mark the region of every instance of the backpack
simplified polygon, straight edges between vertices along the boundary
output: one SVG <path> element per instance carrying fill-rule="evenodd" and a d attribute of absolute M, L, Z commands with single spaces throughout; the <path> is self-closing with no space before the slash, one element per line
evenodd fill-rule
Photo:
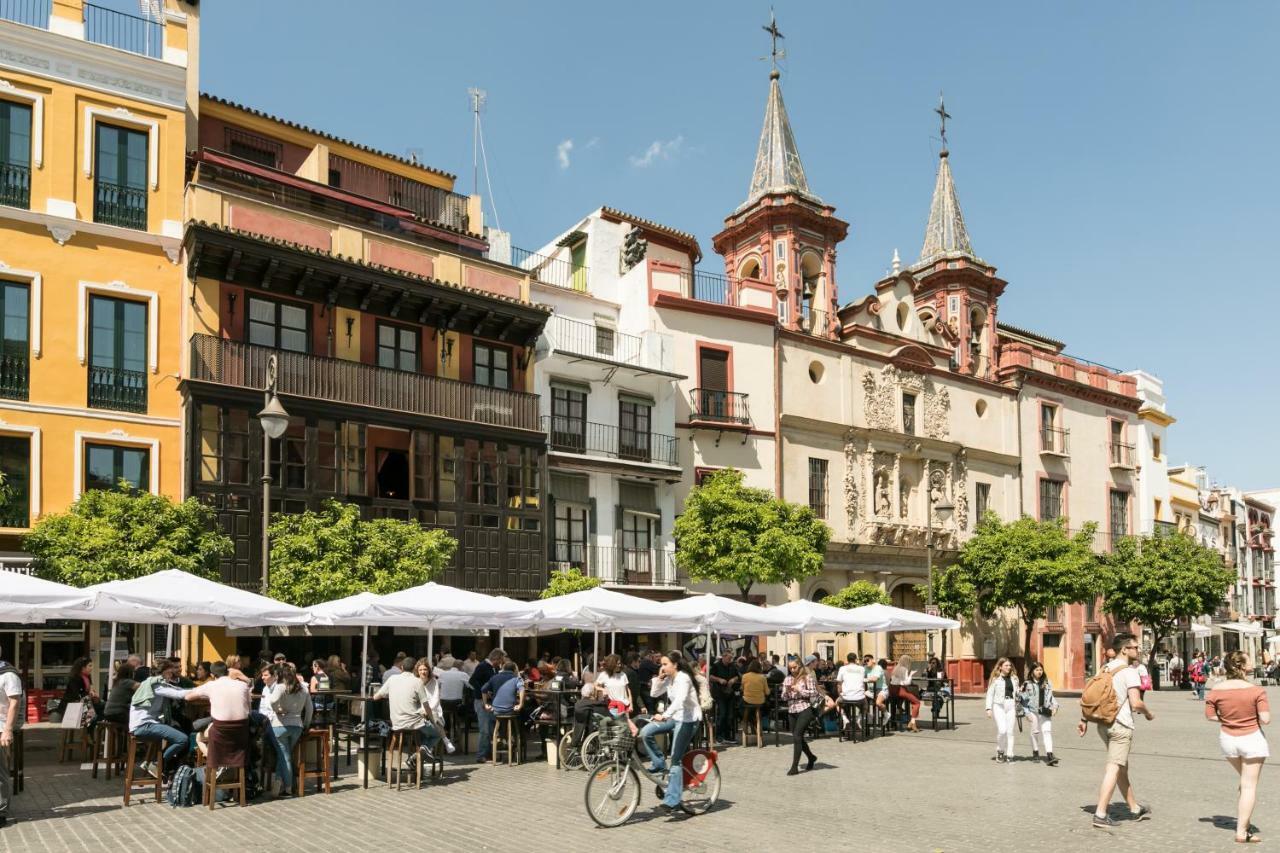
<path fill-rule="evenodd" d="M 1087 681 L 1080 698 L 1081 714 L 1084 720 L 1095 723 L 1109 725 L 1115 722 L 1121 704 L 1116 694 L 1113 683 L 1113 672 L 1104 668 Z"/>
<path fill-rule="evenodd" d="M 202 801 L 202 782 L 195 769 L 189 765 L 182 765 L 176 770 L 166 796 L 168 804 L 173 808 L 194 806 Z"/>

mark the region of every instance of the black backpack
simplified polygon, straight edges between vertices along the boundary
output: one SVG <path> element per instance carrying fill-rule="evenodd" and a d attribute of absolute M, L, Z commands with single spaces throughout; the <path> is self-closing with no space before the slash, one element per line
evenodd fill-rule
<path fill-rule="evenodd" d="M 166 796 L 170 806 L 175 808 L 182 807 L 190 807 L 202 802 L 202 784 L 201 779 L 195 768 L 189 765 L 182 765 L 176 770 Z"/>

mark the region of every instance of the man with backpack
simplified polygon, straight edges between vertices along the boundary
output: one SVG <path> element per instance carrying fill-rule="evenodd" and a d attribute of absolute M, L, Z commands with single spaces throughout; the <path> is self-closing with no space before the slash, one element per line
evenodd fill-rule
<path fill-rule="evenodd" d="M 7 824 L 9 807 L 12 794 L 12 783 L 9 770 L 10 764 L 9 750 L 13 748 L 15 733 L 22 725 L 26 710 L 23 698 L 24 689 L 20 675 L 14 666 L 4 661 L 2 648 L 0 651 L 0 828 Z"/>
<path fill-rule="evenodd" d="M 1095 723 L 1107 751 L 1107 762 L 1092 823 L 1094 828 L 1109 829 L 1119 824 L 1107 814 L 1114 791 L 1118 787 L 1128 806 L 1132 820 L 1149 820 L 1153 811 L 1138 801 L 1129 777 L 1128 766 L 1134 731 L 1133 712 L 1139 712 L 1152 721 L 1153 715 L 1143 702 L 1139 674 L 1135 666 L 1139 656 L 1139 641 L 1132 633 L 1119 633 L 1110 644 L 1117 656 L 1086 683 L 1081 699 L 1081 720 L 1078 726 L 1079 736 L 1085 736 L 1089 722 Z"/>

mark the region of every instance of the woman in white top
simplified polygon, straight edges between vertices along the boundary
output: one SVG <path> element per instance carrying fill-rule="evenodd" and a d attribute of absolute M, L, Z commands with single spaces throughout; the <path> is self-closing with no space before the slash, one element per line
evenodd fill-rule
<path fill-rule="evenodd" d="M 301 683 L 295 668 L 287 663 L 272 666 L 263 670 L 262 675 L 264 686 L 259 710 L 269 721 L 273 737 L 270 738 L 276 752 L 277 774 L 281 784 L 279 797 L 291 797 L 291 785 L 294 775 L 293 770 L 292 753 L 303 732 L 310 724 L 312 716 L 312 703 L 308 693 Z"/>
<path fill-rule="evenodd" d="M 912 670 L 912 659 L 907 655 L 903 655 L 892 671 L 889 686 L 889 698 L 907 702 L 910 707 L 910 717 L 907 731 L 918 732 L 917 719 L 921 706 L 921 702 L 918 696 L 907 688 L 911 685 L 914 674 Z"/>
<path fill-rule="evenodd" d="M 670 769 L 662 808 L 669 812 L 679 807 L 684 784 L 682 760 L 702 719 L 702 711 L 697 683 L 697 677 L 680 652 L 673 650 L 661 658 L 660 674 L 668 701 L 663 713 L 654 716 L 653 720 L 660 723 L 669 720 L 675 723 L 673 731 L 671 753 L 669 760 Z"/>
<path fill-rule="evenodd" d="M 995 719 L 997 729 L 996 744 L 997 753 L 996 761 L 1000 763 L 1008 762 L 1013 753 L 1016 718 L 1020 688 L 1019 681 L 1008 658 L 1002 657 L 997 662 L 992 672 L 985 700 L 986 717 Z"/>

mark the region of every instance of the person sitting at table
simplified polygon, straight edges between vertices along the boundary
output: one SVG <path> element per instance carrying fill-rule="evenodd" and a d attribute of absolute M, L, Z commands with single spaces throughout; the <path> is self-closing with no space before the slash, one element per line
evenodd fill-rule
<path fill-rule="evenodd" d="M 494 720 L 496 716 L 514 713 L 523 706 L 525 695 L 525 682 L 518 676 L 517 667 L 514 661 L 507 661 L 499 672 L 495 673 L 481 689 L 481 696 L 486 711 L 490 718 L 490 722 L 487 733 L 489 742 L 482 747 L 486 757 L 492 755 L 492 743 L 494 728 Z"/>
<path fill-rule="evenodd" d="M 910 714 L 907 731 L 918 732 L 917 719 L 921 705 L 919 697 L 910 689 L 914 673 L 911 668 L 912 661 L 909 655 L 902 655 L 890 676 L 889 694 L 891 698 L 907 702 L 910 707 Z"/>
<path fill-rule="evenodd" d="M 743 704 L 742 722 L 745 733 L 747 721 L 755 721 L 755 710 L 761 710 L 761 719 L 763 719 L 769 691 L 768 681 L 762 672 L 762 668 L 759 660 L 752 659 L 747 665 L 745 673 L 742 677 L 741 687 Z"/>
<path fill-rule="evenodd" d="M 461 667 L 461 662 L 450 656 L 441 659 L 436 671 L 436 678 L 439 684 L 439 692 L 440 702 L 447 721 L 456 720 L 463 708 L 469 678 Z"/>
<path fill-rule="evenodd" d="M 330 656 L 325 667 L 332 689 L 343 692 L 351 691 L 352 678 L 340 656 L 335 654 Z"/>
<path fill-rule="evenodd" d="M 120 664 L 104 705 L 103 718 L 109 722 L 113 722 L 127 727 L 129 722 L 130 701 L 138 683 L 134 676 L 135 672 L 134 667 L 126 661 Z"/>
<path fill-rule="evenodd" d="M 292 760 L 293 749 L 311 723 L 313 710 L 309 695 L 300 683 L 295 669 L 290 663 L 274 664 L 263 671 L 264 690 L 259 705 L 259 712 L 265 717 L 273 736 L 267 739 L 275 751 L 280 789 L 279 796 L 283 798 L 291 797 L 294 768 Z"/>
<path fill-rule="evenodd" d="M 858 711 L 866 714 L 866 684 L 867 676 L 865 668 L 858 662 L 857 653 L 849 652 L 846 658 L 846 664 L 839 669 L 836 675 L 836 682 L 838 689 L 839 703 L 843 712 L 848 708 L 855 716 Z M 856 726 L 856 715 L 853 722 Z"/>
<path fill-rule="evenodd" d="M 196 664 L 193 680 L 196 686 L 200 686 L 208 681 L 212 678 L 210 671 L 210 663 L 207 661 L 201 661 Z"/>
<path fill-rule="evenodd" d="M 397 652 L 393 660 L 393 664 L 383 672 L 382 679 L 384 683 L 403 672 L 403 664 L 408 655 L 404 652 Z"/>
<path fill-rule="evenodd" d="M 391 727 L 394 732 L 416 732 L 418 748 L 405 762 L 411 772 L 419 759 L 430 762 L 434 756 L 433 749 L 439 740 L 443 725 L 443 712 L 440 704 L 438 684 L 433 677 L 430 661 L 425 657 L 418 661 L 407 657 L 401 663 L 402 673 L 385 681 L 374 695 L 374 699 L 387 699 Z"/>
<path fill-rule="evenodd" d="M 74 661 L 68 674 L 63 696 L 58 709 L 58 714 L 65 714 L 67 707 L 75 702 L 83 703 L 83 714 L 88 720 L 84 727 L 86 731 L 92 731 L 103 714 L 104 704 L 92 683 L 92 663 L 89 657 L 80 657 Z"/>
<path fill-rule="evenodd" d="M 187 698 L 191 691 L 177 687 L 175 683 L 180 669 L 176 663 L 167 661 L 159 666 L 159 674 L 140 681 L 130 700 L 128 731 L 139 741 L 162 741 L 164 745 L 161 767 L 156 769 L 166 783 L 170 779 L 180 758 L 187 753 L 189 744 L 187 734 L 173 726 L 177 703 Z"/>

